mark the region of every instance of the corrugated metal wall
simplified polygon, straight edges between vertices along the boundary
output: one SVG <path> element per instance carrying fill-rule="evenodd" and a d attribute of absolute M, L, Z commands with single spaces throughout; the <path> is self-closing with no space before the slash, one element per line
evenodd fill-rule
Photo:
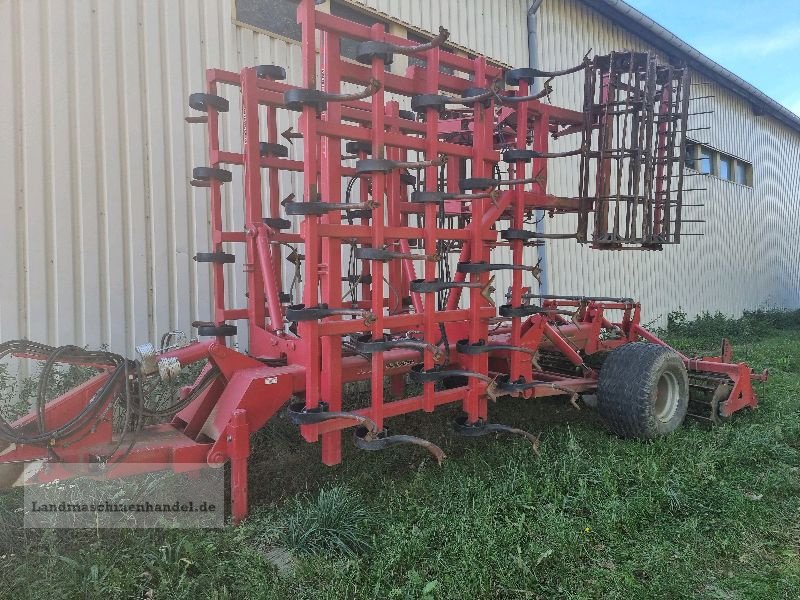
<path fill-rule="evenodd" d="M 453 42 L 511 66 L 527 66 L 528 54 L 526 18 L 528 0 L 355 0 L 375 10 L 384 13 L 413 26 L 429 31 L 437 31 L 440 24 L 450 30 Z"/>
<path fill-rule="evenodd" d="M 713 114 L 693 118 L 690 128 L 711 126 L 711 131 L 696 131 L 694 138 L 754 164 L 754 188 L 749 188 L 708 175 L 688 178 L 689 187 L 708 190 L 687 195 L 687 202 L 706 205 L 702 208 L 687 209 L 687 219 L 707 219 L 707 224 L 688 224 L 684 231 L 705 233 L 704 237 L 686 237 L 679 246 L 665 248 L 664 252 L 625 252 L 593 251 L 569 241 L 548 241 L 548 272 L 551 292 L 632 296 L 643 301 L 644 320 L 663 322 L 668 312 L 680 308 L 692 315 L 702 311 L 720 311 L 732 315 L 760 307 L 797 307 L 800 303 L 800 177 L 800 135 L 769 117 L 754 117 L 748 104 L 718 85 L 696 89 L 694 95 L 716 95 L 700 107 L 717 111 Z M 601 55 L 619 49 L 646 50 L 647 43 L 611 23 L 577 0 L 545 0 L 538 14 L 541 68 L 556 70 L 580 63 L 586 51 Z M 552 193 L 574 196 L 577 189 L 577 162 L 568 158 L 551 162 Z M 578 74 L 566 81 L 558 79 L 552 103 L 578 109 L 582 106 L 582 75 Z M 565 232 L 574 229 L 574 220 L 559 217 L 547 221 L 547 231 Z M 575 140 L 561 140 L 562 149 L 575 145 Z"/>
<path fill-rule="evenodd" d="M 270 63 L 285 65 L 291 76 L 299 77 L 299 46 L 233 24 L 233 0 L 0 0 L 0 69 L 5 75 L 5 107 L 0 116 L 0 178 L 5 184 L 0 209 L 0 235 L 6 254 L 0 269 L 0 339 L 24 337 L 56 344 L 109 345 L 116 350 L 129 353 L 137 341 L 151 340 L 172 327 L 190 331 L 190 321 L 210 316 L 209 268 L 191 261 L 195 252 L 208 250 L 207 190 L 188 187 L 192 167 L 206 164 L 205 128 L 184 123 L 189 92 L 203 90 L 205 68 L 218 67 L 236 71 L 247 65 Z M 453 41 L 486 53 L 503 62 L 515 63 L 527 56 L 525 31 L 515 27 L 525 10 L 524 0 L 479 0 L 472 2 L 412 0 L 367 0 L 366 5 L 422 28 L 435 30 L 441 22 L 453 30 Z M 223 129 L 223 145 L 239 138 L 236 101 Z M 243 279 L 238 273 L 228 293 L 242 299 Z M 241 215 L 232 208 L 225 217 L 232 228 L 241 227 Z M 288 175 L 281 184 L 288 193 L 297 183 Z M 237 180 L 226 189 L 229 194 L 240 187 Z"/>
<path fill-rule="evenodd" d="M 0 0 L 0 68 L 6 75 L 6 105 L 0 116 L 0 175 L 6 186 L 0 205 L 0 236 L 7 253 L 0 269 L 0 339 L 26 337 L 55 344 L 108 345 L 129 354 L 134 344 L 176 327 L 188 331 L 191 320 L 209 317 L 209 269 L 190 260 L 194 253 L 208 249 L 207 191 L 187 186 L 192 167 L 205 164 L 205 130 L 184 123 L 188 93 L 203 89 L 204 70 L 212 65 L 236 71 L 246 65 L 269 63 L 286 65 L 290 74 L 299 75 L 299 46 L 232 24 L 232 0 Z M 742 103 L 718 89 L 715 128 L 706 141 L 754 163 L 756 188 L 752 190 L 708 177 L 706 236 L 657 254 L 591 252 L 568 242 L 550 243 L 548 269 L 552 290 L 564 293 L 612 293 L 638 296 L 646 303 L 647 318 L 655 318 L 680 305 L 690 312 L 716 308 L 732 314 L 767 303 L 790 307 L 798 304 L 798 205 L 800 150 L 797 134 L 766 118 L 754 119 Z M 451 29 L 453 41 L 516 67 L 528 64 L 524 0 L 362 0 L 365 5 L 428 31 L 442 24 Z M 541 65 L 548 68 L 572 65 L 591 47 L 595 53 L 644 44 L 599 18 L 575 0 L 546 0 L 540 14 Z M 573 194 L 573 165 L 553 167 L 555 193 Z M 578 106 L 578 81 L 560 86 L 552 101 Z M 223 145 L 240 139 L 235 101 L 223 129 Z M 241 215 L 232 207 L 225 217 L 232 228 L 241 228 Z M 244 282 L 238 273 L 228 293 L 241 298 Z M 282 189 L 297 188 L 297 179 L 285 176 Z M 239 189 L 236 179 L 227 192 Z"/>

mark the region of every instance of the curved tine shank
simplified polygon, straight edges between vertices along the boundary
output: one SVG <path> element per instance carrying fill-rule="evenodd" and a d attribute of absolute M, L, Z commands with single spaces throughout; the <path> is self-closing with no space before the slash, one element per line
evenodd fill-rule
<path fill-rule="evenodd" d="M 434 166 L 439 167 L 444 166 L 447 160 L 446 156 L 440 156 L 432 160 L 416 162 L 395 162 L 395 168 L 406 169 L 414 169 Z"/>
<path fill-rule="evenodd" d="M 357 92 L 350 94 L 339 94 L 325 93 L 325 101 L 343 102 L 361 100 L 371 96 L 381 89 L 382 85 L 379 81 L 373 78 L 367 86 L 361 92 Z"/>
<path fill-rule="evenodd" d="M 435 361 L 442 357 L 442 351 L 438 346 L 419 340 L 401 340 L 396 343 L 396 348 L 404 348 L 415 349 L 423 351 L 430 351 Z"/>
<path fill-rule="evenodd" d="M 444 27 L 440 26 L 438 35 L 428 43 L 415 46 L 402 46 L 393 44 L 389 45 L 391 52 L 404 55 L 408 55 L 426 51 L 440 46 L 446 42 L 450 35 L 450 32 Z"/>
<path fill-rule="evenodd" d="M 496 94 L 496 99 L 502 104 L 508 104 L 519 103 L 527 101 L 537 100 L 545 97 L 553 91 L 552 87 L 546 86 L 543 90 L 535 94 L 526 96 L 508 96 Z"/>
<path fill-rule="evenodd" d="M 471 200 L 491 198 L 496 201 L 499 197 L 500 193 L 496 188 L 489 191 L 470 194 L 463 194 L 453 193 L 445 195 L 445 200 L 473 201 Z"/>
<path fill-rule="evenodd" d="M 399 434 L 397 435 L 392 435 L 385 439 L 389 440 L 393 443 L 401 443 L 417 445 L 425 449 L 431 453 L 436 460 L 438 465 L 441 465 L 446 456 L 443 450 L 437 445 L 427 440 L 409 435 Z"/>
<path fill-rule="evenodd" d="M 527 184 L 540 183 L 540 177 L 531 177 L 529 178 L 506 180 L 502 181 L 501 185 L 512 185 Z M 540 156 L 540 158 L 549 158 L 551 157 L 545 156 Z"/>
<path fill-rule="evenodd" d="M 552 78 L 572 74 L 583 70 L 592 64 L 587 57 L 581 63 L 576 66 L 556 71 L 546 71 L 534 69 L 536 76 L 541 77 Z"/>
<path fill-rule="evenodd" d="M 482 102 L 491 98 L 499 98 L 499 93 L 502 89 L 500 80 L 495 80 L 490 87 L 485 93 L 478 95 L 466 97 L 448 97 L 447 103 L 468 105 Z"/>
<path fill-rule="evenodd" d="M 522 436 L 529 440 L 532 445 L 534 453 L 538 456 L 539 454 L 539 441 L 540 435 L 535 435 L 522 429 L 500 424 L 488 424 L 486 427 L 487 430 L 514 434 Z"/>
<path fill-rule="evenodd" d="M 349 412 L 326 412 L 324 413 L 326 420 L 337 419 L 343 419 L 355 421 L 360 425 L 366 427 L 369 432 L 376 435 L 378 431 L 376 424 L 370 419 L 361 415 Z"/>
<path fill-rule="evenodd" d="M 495 348 L 498 350 L 505 350 L 524 353 L 535 357 L 539 350 L 519 346 L 505 345 L 498 345 L 494 346 L 490 345 L 489 348 Z"/>

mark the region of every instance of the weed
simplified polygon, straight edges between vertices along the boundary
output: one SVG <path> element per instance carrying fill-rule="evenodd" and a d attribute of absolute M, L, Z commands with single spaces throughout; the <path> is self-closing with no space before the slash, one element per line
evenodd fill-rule
<path fill-rule="evenodd" d="M 359 495 L 343 485 L 320 490 L 316 498 L 295 500 L 285 514 L 277 521 L 269 515 L 249 519 L 248 527 L 257 545 L 262 548 L 276 546 L 307 554 L 330 554 L 351 557 L 369 550 L 371 534 L 370 529 L 372 514 Z"/>

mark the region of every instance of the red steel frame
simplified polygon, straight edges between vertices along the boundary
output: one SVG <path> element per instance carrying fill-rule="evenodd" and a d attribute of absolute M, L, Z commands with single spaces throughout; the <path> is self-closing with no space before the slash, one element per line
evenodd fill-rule
<path fill-rule="evenodd" d="M 488 329 L 498 312 L 483 293 L 490 282 L 490 273 L 456 274 L 452 280 L 475 283 L 466 295 L 453 288 L 443 311 L 437 309 L 437 293 L 411 293 L 410 281 L 437 279 L 436 256 L 442 239 L 461 242 L 460 262 L 490 262 L 492 250 L 499 246 L 497 225 L 501 220 L 520 230 L 530 209 L 577 212 L 578 202 L 547 194 L 547 158 L 533 160 L 534 185 L 518 184 L 501 193 L 447 206 L 470 217 L 465 228 L 439 227 L 437 205 L 412 203 L 398 170 L 361 177 L 360 199 L 373 201 L 372 218 L 353 225 L 343 223 L 341 210 L 303 218 L 298 232 L 282 232 L 265 225 L 264 217 L 283 217 L 278 175 L 282 170 L 303 173 L 302 201 L 342 202 L 342 180 L 356 175 L 353 167 L 342 166 L 341 140 L 370 142 L 374 157 L 404 162 L 416 153 L 429 164 L 443 155 L 449 192 L 468 163 L 472 177 L 489 177 L 500 157 L 494 141 L 497 124 L 515 115 L 515 145 L 547 154 L 549 134 L 563 127 L 580 127 L 585 115 L 531 99 L 509 108 L 474 104 L 469 124 L 470 144 L 455 143 L 445 136 L 463 127 L 459 119 L 443 121 L 437 109 L 428 108 L 423 122 L 401 118 L 398 102 L 385 97 L 445 93 L 460 96 L 470 87 L 490 88 L 503 72 L 480 57 L 470 59 L 435 47 L 425 52 L 426 68 L 409 67 L 405 75 L 387 72 L 381 59 L 368 66 L 341 58 L 340 38 L 381 41 L 409 47 L 408 40 L 314 10 L 314 0 L 303 0 L 297 12 L 304 40 L 302 89 L 318 89 L 317 68 L 323 75 L 322 91 L 338 95 L 346 85 L 381 87 L 367 100 L 330 101 L 323 114 L 307 104 L 299 115 L 298 131 L 303 137 L 303 160 L 260 156 L 262 130 L 268 142 L 278 143 L 277 112 L 284 109 L 284 93 L 295 87 L 257 76 L 255 67 L 237 73 L 216 69 L 207 71 L 207 92 L 216 95 L 223 84 L 241 89 L 243 148 L 241 154 L 220 149 L 219 112 L 209 107 L 207 122 L 210 167 L 243 166 L 245 232 L 223 230 L 221 182 L 209 181 L 213 251 L 222 252 L 226 244 L 246 244 L 247 307 L 226 308 L 224 265 L 213 264 L 214 320 L 218 325 L 231 320 L 247 320 L 249 351 L 247 355 L 227 347 L 224 338 L 191 344 L 162 354 L 159 358 L 176 358 L 184 365 L 206 359 L 220 370 L 220 376 L 169 423 L 147 427 L 117 467 L 121 475 L 137 471 L 137 464 L 162 462 L 181 470 L 200 463 L 218 466 L 231 461 L 232 513 L 235 522 L 247 514 L 247 467 L 250 434 L 261 428 L 294 395 L 304 398 L 306 410 L 342 411 L 343 384 L 368 379 L 372 389 L 368 404 L 352 412 L 371 419 L 380 430 L 388 418 L 416 411 L 432 412 L 439 405 L 461 403 L 468 424 L 488 421 L 488 381 L 471 377 L 466 385 L 445 390 L 424 382 L 418 395 L 404 397 L 404 375 L 419 363 L 426 372 L 438 366 L 435 352 L 399 348 L 373 353 L 369 359 L 343 349 L 342 336 L 371 333 L 374 339 L 411 332 L 416 340 L 438 346 L 443 326 L 448 339 L 507 346 L 491 353 L 464 355 L 451 350 L 449 366 L 492 377 L 506 373 L 511 381 L 537 382 L 516 394 L 531 398 L 588 392 L 596 388 L 598 372 L 585 364 L 585 356 L 638 340 L 666 345 L 640 325 L 640 305 L 632 301 L 545 298 L 541 306 L 548 312 L 506 319 L 499 328 Z M 296 334 L 286 330 L 282 294 L 282 243 L 302 245 L 305 307 L 356 308 L 364 313 L 355 319 L 336 315 L 316 321 L 301 321 Z M 110 421 L 92 429 L 88 427 L 52 449 L 23 445 L 8 447 L 0 456 L 0 462 L 20 464 L 57 455 L 63 462 L 91 462 L 116 444 Z M 680 355 L 689 370 L 728 376 L 735 385 L 722 414 L 758 405 L 751 382 L 766 375 L 754 375 L 745 364 L 733 364 L 728 348 L 720 356 L 697 359 Z M 372 285 L 359 285 L 360 299 L 342 300 L 342 249 L 352 239 L 362 247 L 383 248 L 387 244 L 416 259 L 363 260 L 361 272 L 372 277 Z M 342 459 L 342 430 L 355 426 L 353 419 L 339 418 L 300 426 L 307 442 L 321 441 L 323 463 L 334 465 Z M 103 374 L 46 405 L 48 425 L 64 423 L 88 401 L 107 375 Z M 533 351 L 556 351 L 579 369 L 572 377 L 542 370 L 529 357 Z M 529 275 L 515 269 L 509 299 L 511 306 L 522 306 Z M 427 191 L 438 192 L 438 165 L 427 164 L 424 179 Z M 32 480 L 40 481 L 69 475 L 53 461 Z M 514 265 L 524 264 L 524 241 L 508 241 Z M 388 376 L 395 400 L 384 401 L 384 379 Z M 510 178 L 525 177 L 523 162 L 510 169 Z M 423 217 L 424 227 L 410 225 L 411 214 Z M 515 94 L 527 97 L 528 85 L 522 81 Z M 410 297 L 411 312 L 395 296 Z M 457 75 L 440 72 L 443 65 L 455 70 Z M 413 248 L 410 240 L 422 240 L 421 248 Z M 21 426 L 33 419 L 31 415 L 15 424 Z M 317 31 L 321 42 L 318 66 Z M 569 319 L 557 310 L 574 312 Z M 612 322 L 609 312 L 623 316 Z"/>

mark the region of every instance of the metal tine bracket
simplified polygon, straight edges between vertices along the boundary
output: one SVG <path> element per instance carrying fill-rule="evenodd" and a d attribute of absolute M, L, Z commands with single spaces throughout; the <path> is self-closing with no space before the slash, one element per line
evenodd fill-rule
<path fill-rule="evenodd" d="M 385 335 L 383 340 L 373 340 L 372 334 L 366 334 L 356 337 L 352 342 L 353 347 L 359 354 L 372 354 L 378 352 L 382 352 L 398 348 L 407 348 L 430 352 L 434 360 L 438 362 L 443 356 L 443 350 L 437 346 L 424 341 L 410 338 L 393 338 Z"/>
<path fill-rule="evenodd" d="M 357 46 L 356 55 L 356 60 L 363 64 L 371 64 L 374 59 L 382 60 L 387 65 L 393 63 L 393 54 L 409 55 L 416 54 L 439 47 L 446 42 L 450 34 L 446 28 L 440 26 L 438 34 L 429 42 L 424 44 L 407 46 L 376 41 L 371 40 L 362 42 Z"/>
<path fill-rule="evenodd" d="M 373 78 L 370 82 L 362 91 L 349 94 L 334 94 L 314 89 L 298 88 L 287 90 L 284 94 L 284 105 L 288 110 L 297 111 L 302 111 L 305 106 L 315 106 L 318 112 L 324 111 L 328 102 L 347 102 L 365 99 L 371 96 L 381 89 L 382 85 L 381 82 Z"/>
<path fill-rule="evenodd" d="M 321 401 L 315 409 L 307 409 L 302 401 L 290 405 L 287 409 L 287 414 L 291 422 L 297 425 L 311 425 L 337 419 L 351 420 L 358 424 L 354 432 L 354 445 L 360 449 L 371 451 L 378 451 L 402 444 L 408 444 L 417 445 L 426 449 L 433 455 L 440 466 L 446 456 L 442 449 L 433 443 L 418 437 L 406 435 L 388 435 L 386 429 L 379 430 L 374 422 L 365 416 L 350 412 L 329 412 L 327 403 Z"/>
<path fill-rule="evenodd" d="M 292 322 L 315 321 L 332 316 L 352 316 L 363 317 L 365 325 L 371 325 L 375 320 L 375 316 L 370 311 L 358 309 L 338 308 L 328 308 L 326 304 L 315 307 L 307 307 L 303 304 L 298 304 L 287 307 L 285 317 L 287 321 Z"/>

